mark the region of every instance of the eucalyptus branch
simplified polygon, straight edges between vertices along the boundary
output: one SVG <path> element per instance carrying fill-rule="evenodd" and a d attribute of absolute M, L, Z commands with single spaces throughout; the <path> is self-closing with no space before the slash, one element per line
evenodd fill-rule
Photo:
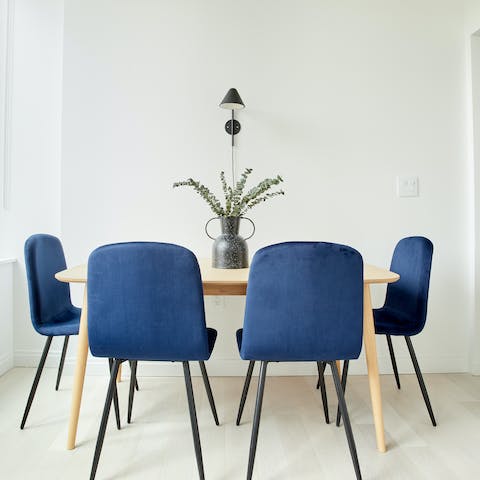
<path fill-rule="evenodd" d="M 222 187 L 225 199 L 225 216 L 229 216 L 231 212 L 232 202 L 232 191 L 231 187 L 228 186 L 225 177 L 225 173 L 226 172 L 222 171 L 220 173 L 220 177 L 222 185 Z"/>
<path fill-rule="evenodd" d="M 273 178 L 267 178 L 260 182 L 243 195 L 248 177 L 252 172 L 252 168 L 246 168 L 233 188 L 227 185 L 224 171 L 220 172 L 220 178 L 223 192 L 225 199 L 225 207 L 223 207 L 219 200 L 207 187 L 191 178 L 185 181 L 177 182 L 173 184 L 174 188 L 181 186 L 190 186 L 204 199 L 215 214 L 221 217 L 237 217 L 242 215 L 255 206 L 273 197 L 284 194 L 284 190 L 279 190 L 275 192 L 268 192 L 272 187 L 284 181 L 279 175 Z"/>
<path fill-rule="evenodd" d="M 242 200 L 239 206 L 239 209 L 242 210 L 251 202 L 274 186 L 277 185 L 283 181 L 282 177 L 278 176 L 274 178 L 268 178 L 259 183 L 258 185 L 249 190 Z"/>
<path fill-rule="evenodd" d="M 226 211 L 228 216 L 231 216 L 232 211 L 233 191 L 232 187 L 228 186 L 228 193 L 225 198 L 226 198 Z"/>
<path fill-rule="evenodd" d="M 237 183 L 233 192 L 232 202 L 234 206 L 232 213 L 233 216 L 238 216 L 239 214 L 238 206 L 241 201 L 242 194 L 244 190 L 248 176 L 253 170 L 250 168 L 246 168 L 244 172 L 242 173 L 240 178 Z"/>
<path fill-rule="evenodd" d="M 189 180 L 174 183 L 173 186 L 175 188 L 181 186 L 189 186 L 193 187 L 196 192 L 205 200 L 215 214 L 219 216 L 225 216 L 225 212 L 221 205 L 220 201 L 216 197 L 214 194 L 212 194 L 208 188 L 196 181 L 190 178 Z"/>
<path fill-rule="evenodd" d="M 242 209 L 240 215 L 241 216 L 247 212 L 249 210 L 260 203 L 265 201 L 270 198 L 280 195 L 284 195 L 285 194 L 283 190 L 279 190 L 279 191 L 268 193 L 263 196 L 257 198 Z"/>

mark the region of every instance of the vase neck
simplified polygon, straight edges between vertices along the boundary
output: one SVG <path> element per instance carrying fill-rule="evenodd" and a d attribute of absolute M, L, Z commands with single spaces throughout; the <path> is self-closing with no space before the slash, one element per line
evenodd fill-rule
<path fill-rule="evenodd" d="M 239 231 L 239 229 L 240 217 L 222 217 L 220 218 L 221 224 L 221 228 L 222 234 L 231 235 L 238 235 Z"/>

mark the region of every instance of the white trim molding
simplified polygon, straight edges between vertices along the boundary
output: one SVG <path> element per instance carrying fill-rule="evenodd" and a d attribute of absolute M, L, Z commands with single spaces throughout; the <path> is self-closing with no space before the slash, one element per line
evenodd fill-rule
<path fill-rule="evenodd" d="M 10 205 L 11 189 L 11 142 L 12 120 L 13 84 L 13 59 L 14 37 L 14 20 L 15 0 L 0 0 L 0 32 L 1 40 L 0 45 L 2 45 L 0 52 L 0 84 L 1 88 L 0 97 L 0 173 L 1 202 L 4 209 L 9 209 Z"/>
<path fill-rule="evenodd" d="M 13 356 L 10 352 L 6 354 L 0 356 L 0 376 L 7 372 L 8 371 L 13 368 Z"/>
<path fill-rule="evenodd" d="M 16 259 L 14 258 L 0 258 L 0 265 L 7 264 L 15 263 L 16 261 Z"/>
<path fill-rule="evenodd" d="M 457 356 L 443 355 L 427 356 L 419 354 L 419 361 L 423 373 L 464 373 L 468 371 L 468 356 Z M 225 359 L 212 357 L 206 364 L 210 376 L 245 376 L 248 362 L 240 359 Z M 269 375 L 278 376 L 317 375 L 317 368 L 314 362 L 284 362 L 271 364 Z M 139 375 L 150 376 L 183 376 L 183 371 L 179 362 L 145 362 L 139 362 Z M 37 367 L 42 351 L 41 349 L 33 350 L 26 349 L 22 350 L 18 349 L 14 354 L 14 367 Z M 106 359 L 94 357 L 89 354 L 86 375 L 107 375 Z M 400 374 L 413 374 L 414 372 L 410 358 L 406 352 L 398 352 L 396 358 Z M 66 356 L 64 371 L 66 375 L 73 375 L 76 362 L 76 347 L 72 343 Z M 46 367 L 58 368 L 61 351 L 61 341 L 57 340 L 54 350 L 50 350 L 46 363 Z M 349 373 L 353 375 L 366 375 L 366 362 L 362 355 L 358 361 L 351 361 Z M 378 355 L 380 374 L 393 374 L 389 356 Z M 198 362 L 191 361 L 192 375 L 199 376 Z M 254 372 L 258 374 L 258 364 Z M 327 375 L 331 374 L 327 369 Z"/>

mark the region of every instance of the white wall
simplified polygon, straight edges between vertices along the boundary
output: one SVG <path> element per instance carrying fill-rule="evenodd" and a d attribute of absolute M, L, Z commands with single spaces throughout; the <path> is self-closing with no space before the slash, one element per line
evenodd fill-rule
<path fill-rule="evenodd" d="M 229 114 L 217 105 L 229 87 L 237 87 L 248 108 L 237 115 L 243 126 L 238 138 L 238 167 L 253 167 L 255 180 L 279 173 L 285 177 L 286 196 L 259 207 L 251 215 L 257 225 L 257 235 L 249 242 L 252 253 L 263 245 L 284 240 L 309 239 L 343 242 L 359 248 L 367 262 L 388 265 L 394 245 L 403 236 L 415 234 L 430 236 L 435 245 L 428 323 L 424 333 L 414 340 L 425 371 L 467 371 L 473 322 L 473 190 L 467 145 L 465 16 L 462 2 L 425 0 L 412 3 L 374 0 L 335 2 L 312 0 L 285 2 L 179 1 L 175 2 L 92 0 L 68 0 L 65 5 L 62 190 L 62 234 L 72 263 L 84 262 L 92 249 L 101 243 L 135 239 L 169 241 L 186 245 L 199 256 L 209 256 L 211 243 L 203 234 L 203 225 L 212 214 L 192 192 L 172 190 L 171 182 L 192 176 L 212 185 L 218 185 L 218 171 L 229 168 L 229 139 L 222 129 Z M 207 300 L 208 321 L 221 332 L 211 369 L 217 372 L 243 372 L 234 347 L 233 331 L 242 323 L 243 298 L 228 298 L 224 301 Z M 420 176 L 420 198 L 397 199 L 395 177 L 401 174 Z M 403 343 L 398 351 L 401 370 L 410 369 Z M 382 370 L 390 371 L 383 341 L 379 345 Z M 284 366 L 277 371 L 313 371 L 313 367 Z M 382 288 L 375 290 L 376 303 L 382 302 Z M 356 371 L 364 371 L 364 362 L 355 362 Z"/>
<path fill-rule="evenodd" d="M 63 24 L 63 0 L 16 0 L 11 2 L 13 23 L 11 42 L 13 46 L 12 80 L 13 88 L 11 94 L 12 116 L 9 128 L 10 156 L 8 160 L 11 170 L 6 182 L 9 193 L 6 206 L 1 210 L 0 221 L 2 234 L 0 256 L 16 257 L 19 261 L 13 265 L 13 280 L 14 352 L 16 365 L 37 364 L 45 340 L 33 331 L 30 320 L 23 254 L 24 240 L 34 232 L 47 232 L 60 235 L 60 173 L 62 62 Z M 60 348 L 55 346 L 54 352 Z"/>

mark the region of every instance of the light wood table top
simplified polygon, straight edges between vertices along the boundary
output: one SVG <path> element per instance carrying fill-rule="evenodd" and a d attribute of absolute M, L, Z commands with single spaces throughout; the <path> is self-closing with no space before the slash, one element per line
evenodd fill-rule
<path fill-rule="evenodd" d="M 210 259 L 200 259 L 199 263 L 201 271 L 202 281 L 205 295 L 245 295 L 248 281 L 249 268 L 239 269 L 222 269 L 212 268 Z M 364 264 L 364 284 L 374 284 L 391 283 L 399 280 L 399 275 L 386 269 L 367 264 Z M 57 273 L 54 277 L 59 281 L 71 283 L 87 283 L 87 264 L 75 266 Z"/>

